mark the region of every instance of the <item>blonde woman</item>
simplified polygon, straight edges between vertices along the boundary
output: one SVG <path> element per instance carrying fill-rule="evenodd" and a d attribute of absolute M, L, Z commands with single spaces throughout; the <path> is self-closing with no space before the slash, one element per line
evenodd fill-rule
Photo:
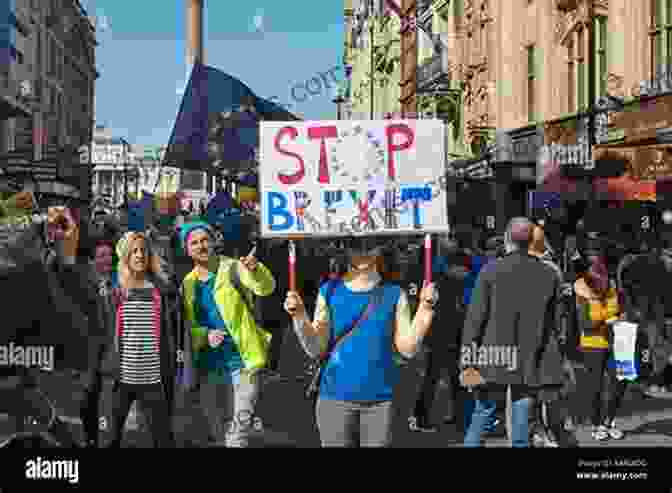
<path fill-rule="evenodd" d="M 115 379 L 114 409 L 112 415 L 111 448 L 120 448 L 124 423 L 134 402 L 140 401 L 143 411 L 147 413 L 150 428 L 156 448 L 167 448 L 173 446 L 171 419 L 177 356 L 175 335 L 181 324 L 181 307 L 176 286 L 172 286 L 162 268 L 161 260 L 153 251 L 144 234 L 130 231 L 117 244 L 116 251 L 119 258 L 119 286 L 112 294 L 114 341 L 106 358 L 104 373 Z"/>

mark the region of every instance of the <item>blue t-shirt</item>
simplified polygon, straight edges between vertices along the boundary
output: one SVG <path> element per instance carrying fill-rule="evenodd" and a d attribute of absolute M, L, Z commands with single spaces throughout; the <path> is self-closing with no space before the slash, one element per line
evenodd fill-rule
<path fill-rule="evenodd" d="M 397 304 L 400 296 L 401 288 L 393 284 L 384 284 L 382 301 L 366 320 L 362 322 L 331 356 L 322 376 L 320 384 L 320 398 L 352 402 L 379 402 L 392 400 L 394 388 L 400 378 L 400 368 L 396 361 L 393 343 L 393 331 Z M 350 326 L 352 322 L 360 316 L 369 301 L 371 292 L 354 292 L 347 288 L 342 280 L 338 280 L 329 302 L 331 325 L 330 343 Z M 329 284 L 325 283 L 320 289 L 320 294 L 325 300 Z"/>
<path fill-rule="evenodd" d="M 432 263 L 432 268 L 433 274 L 442 275 L 447 273 L 449 265 L 447 258 L 444 256 L 434 256 Z"/>
<path fill-rule="evenodd" d="M 222 372 L 230 374 L 245 367 L 234 341 L 228 332 L 226 324 L 222 318 L 214 298 L 214 291 L 215 275 L 210 273 L 208 280 L 204 282 L 199 280 L 196 284 L 195 295 L 195 315 L 200 326 L 207 327 L 208 331 L 215 330 L 222 330 L 227 333 L 220 347 L 215 348 L 208 347 L 199 363 L 201 367 L 211 372 Z"/>
<path fill-rule="evenodd" d="M 475 287 L 478 276 L 483 267 L 488 261 L 488 257 L 478 256 L 471 256 L 471 268 L 464 281 L 464 302 L 465 306 L 469 305 L 471 300 L 472 294 Z"/>

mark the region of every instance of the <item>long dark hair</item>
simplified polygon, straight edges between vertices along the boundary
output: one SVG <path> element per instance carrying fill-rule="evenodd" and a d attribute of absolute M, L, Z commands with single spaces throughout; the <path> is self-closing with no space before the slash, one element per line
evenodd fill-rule
<path fill-rule="evenodd" d="M 593 292 L 603 299 L 607 296 L 610 286 L 610 281 L 608 268 L 605 259 L 603 255 L 594 255 L 589 258 L 589 265 L 585 277 L 586 282 Z"/>

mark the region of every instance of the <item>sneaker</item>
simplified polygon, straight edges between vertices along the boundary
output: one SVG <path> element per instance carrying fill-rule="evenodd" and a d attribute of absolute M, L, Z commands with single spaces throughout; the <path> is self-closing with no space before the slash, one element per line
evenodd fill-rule
<path fill-rule="evenodd" d="M 592 433 L 592 438 L 597 441 L 604 441 L 610 438 L 610 436 L 609 429 L 605 426 L 601 425 L 601 426 L 596 427 Z"/>
<path fill-rule="evenodd" d="M 572 432 L 576 430 L 577 427 L 575 421 L 574 423 L 574 419 L 570 416 L 565 419 L 564 426 L 564 430 L 568 432 Z"/>
<path fill-rule="evenodd" d="M 648 387 L 645 392 L 644 392 L 646 396 L 653 398 L 670 398 L 671 395 L 668 390 L 665 386 L 660 386 L 655 384 Z"/>
<path fill-rule="evenodd" d="M 486 424 L 485 431 L 486 433 L 493 434 L 497 432 L 498 430 L 499 425 L 501 424 L 501 420 L 499 418 L 495 418 L 492 422 L 487 425 Z"/>
<path fill-rule="evenodd" d="M 438 431 L 436 427 L 428 423 L 427 420 L 419 418 L 415 416 L 411 416 L 408 420 L 409 426 L 409 430 L 413 432 L 421 432 L 430 433 Z"/>
<path fill-rule="evenodd" d="M 533 447 L 538 448 L 558 448 L 559 444 L 552 438 L 550 437 L 549 433 L 541 431 L 536 431 L 532 437 L 532 441 Z"/>
<path fill-rule="evenodd" d="M 134 404 L 131 408 L 124 427 L 126 431 L 130 430 L 131 431 L 136 431 L 140 429 L 140 422 L 136 405 Z"/>
<path fill-rule="evenodd" d="M 613 420 L 608 426 L 607 430 L 609 435 L 611 439 L 616 440 L 620 440 L 624 438 L 624 432 L 615 426 L 615 422 Z"/>
<path fill-rule="evenodd" d="M 537 448 L 543 448 L 544 446 L 544 437 L 542 433 L 538 432 L 534 432 L 532 435 L 531 443 L 532 447 Z"/>

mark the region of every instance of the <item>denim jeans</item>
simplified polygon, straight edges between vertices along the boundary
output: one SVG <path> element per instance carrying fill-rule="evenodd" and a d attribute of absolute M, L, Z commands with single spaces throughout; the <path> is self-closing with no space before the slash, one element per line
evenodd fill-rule
<path fill-rule="evenodd" d="M 497 401 L 489 398 L 487 390 L 481 390 L 475 402 L 475 405 L 471 420 L 465 434 L 464 447 L 478 447 L 482 446 L 482 435 L 493 419 L 495 414 Z M 514 392 L 515 400 L 512 399 L 510 413 L 510 420 L 509 433 L 511 440 L 512 447 L 517 448 L 525 448 L 529 446 L 529 438 L 528 419 L 531 400 L 529 397 Z"/>
<path fill-rule="evenodd" d="M 471 424 L 474 413 L 476 402 L 473 398 L 466 398 L 464 401 L 464 431 L 468 430 Z M 490 433 L 496 431 L 496 423 L 497 419 L 494 412 L 488 419 L 486 423 L 484 431 Z"/>

